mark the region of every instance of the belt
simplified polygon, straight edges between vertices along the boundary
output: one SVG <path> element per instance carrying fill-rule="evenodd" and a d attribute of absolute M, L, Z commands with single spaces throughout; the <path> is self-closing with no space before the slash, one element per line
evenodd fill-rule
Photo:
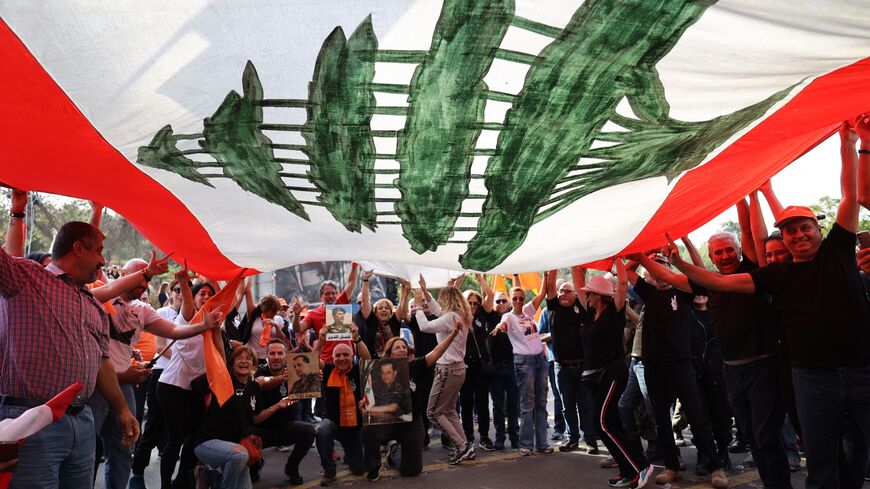
<path fill-rule="evenodd" d="M 563 365 L 570 366 L 574 367 L 583 365 L 584 361 L 585 360 L 566 360 L 564 361 L 557 361 L 558 364 Z"/>
<path fill-rule="evenodd" d="M 0 405 L 8 405 L 29 408 L 37 407 L 45 404 L 45 402 L 31 399 L 21 398 L 5 395 L 0 395 Z M 74 404 L 69 406 L 66 411 L 66 415 L 74 416 L 80 413 L 83 409 L 85 405 L 84 403 L 80 404 Z"/>

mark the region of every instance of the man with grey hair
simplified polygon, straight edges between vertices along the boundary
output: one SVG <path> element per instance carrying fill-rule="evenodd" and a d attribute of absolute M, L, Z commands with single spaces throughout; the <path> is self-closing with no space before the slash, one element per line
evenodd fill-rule
<path fill-rule="evenodd" d="M 109 315 L 109 332 L 108 355 L 114 368 L 123 395 L 131 412 L 135 415 L 134 386 L 147 380 L 151 372 L 144 364 L 136 362 L 131 363 L 133 346 L 137 341 L 143 330 L 158 336 L 173 339 L 182 339 L 191 337 L 221 325 L 222 311 L 218 310 L 205 314 L 203 322 L 187 326 L 177 326 L 157 313 L 150 304 L 139 300 L 151 279 L 147 272 L 148 263 L 137 258 L 127 262 L 120 272 L 122 277 L 141 272 L 143 279 L 141 283 L 111 301 L 113 311 Z M 106 459 L 105 472 L 105 488 L 126 489 L 130 474 L 132 462 L 131 448 L 122 443 L 122 432 L 116 420 L 109 415 L 110 406 L 100 392 L 95 392 L 87 402 L 93 412 L 96 433 L 101 438 Z"/>
<path fill-rule="evenodd" d="M 790 487 L 790 471 L 781 436 L 785 413 L 785 409 L 780 390 L 777 358 L 778 344 L 769 316 L 766 298 L 762 293 L 721 292 L 707 289 L 670 269 L 641 256 L 641 264 L 657 277 L 679 289 L 708 297 L 712 326 L 718 340 L 724 366 L 724 376 L 730 404 L 737 421 L 746 434 L 752 454 L 765 487 L 785 489 Z M 708 240 L 709 257 L 721 275 L 749 272 L 758 268 L 755 248 L 749 220 L 749 207 L 743 199 L 737 206 L 743 248 L 734 234 L 727 232 L 714 233 Z M 724 449 L 720 446 L 720 456 Z"/>

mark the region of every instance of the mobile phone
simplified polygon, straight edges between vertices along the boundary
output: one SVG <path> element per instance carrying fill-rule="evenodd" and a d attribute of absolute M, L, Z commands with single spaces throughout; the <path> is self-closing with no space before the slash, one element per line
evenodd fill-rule
<path fill-rule="evenodd" d="M 870 231 L 861 231 L 857 233 L 857 236 L 859 244 L 859 248 L 862 249 L 870 247 Z"/>

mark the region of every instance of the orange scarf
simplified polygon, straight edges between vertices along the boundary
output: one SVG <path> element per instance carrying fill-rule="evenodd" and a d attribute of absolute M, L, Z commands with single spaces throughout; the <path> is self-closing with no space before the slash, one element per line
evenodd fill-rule
<path fill-rule="evenodd" d="M 261 320 L 263 327 L 260 340 L 259 342 L 260 346 L 267 346 L 271 338 L 272 326 L 271 320 L 264 318 L 261 315 Z"/>
<path fill-rule="evenodd" d="M 348 377 L 345 373 L 341 372 L 338 368 L 334 368 L 331 373 L 327 383 L 327 387 L 339 387 L 339 414 L 340 418 L 339 426 L 344 427 L 356 427 L 358 422 L 355 396 Z"/>

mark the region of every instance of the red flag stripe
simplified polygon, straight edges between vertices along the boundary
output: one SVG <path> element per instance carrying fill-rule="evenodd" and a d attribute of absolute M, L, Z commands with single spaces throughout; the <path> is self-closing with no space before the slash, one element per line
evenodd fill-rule
<path fill-rule="evenodd" d="M 132 225 L 163 251 L 176 251 L 175 258 L 180 262 L 186 258 L 190 267 L 208 276 L 222 278 L 229 277 L 240 268 L 221 253 L 205 229 L 188 208 L 169 191 L 133 165 L 105 140 L 37 61 L 4 21 L 0 18 L 0 66 L 4 67 L 0 80 L 0 130 L 3 140 L 0 164 L 0 182 L 15 187 L 98 201 L 127 218 Z"/>

